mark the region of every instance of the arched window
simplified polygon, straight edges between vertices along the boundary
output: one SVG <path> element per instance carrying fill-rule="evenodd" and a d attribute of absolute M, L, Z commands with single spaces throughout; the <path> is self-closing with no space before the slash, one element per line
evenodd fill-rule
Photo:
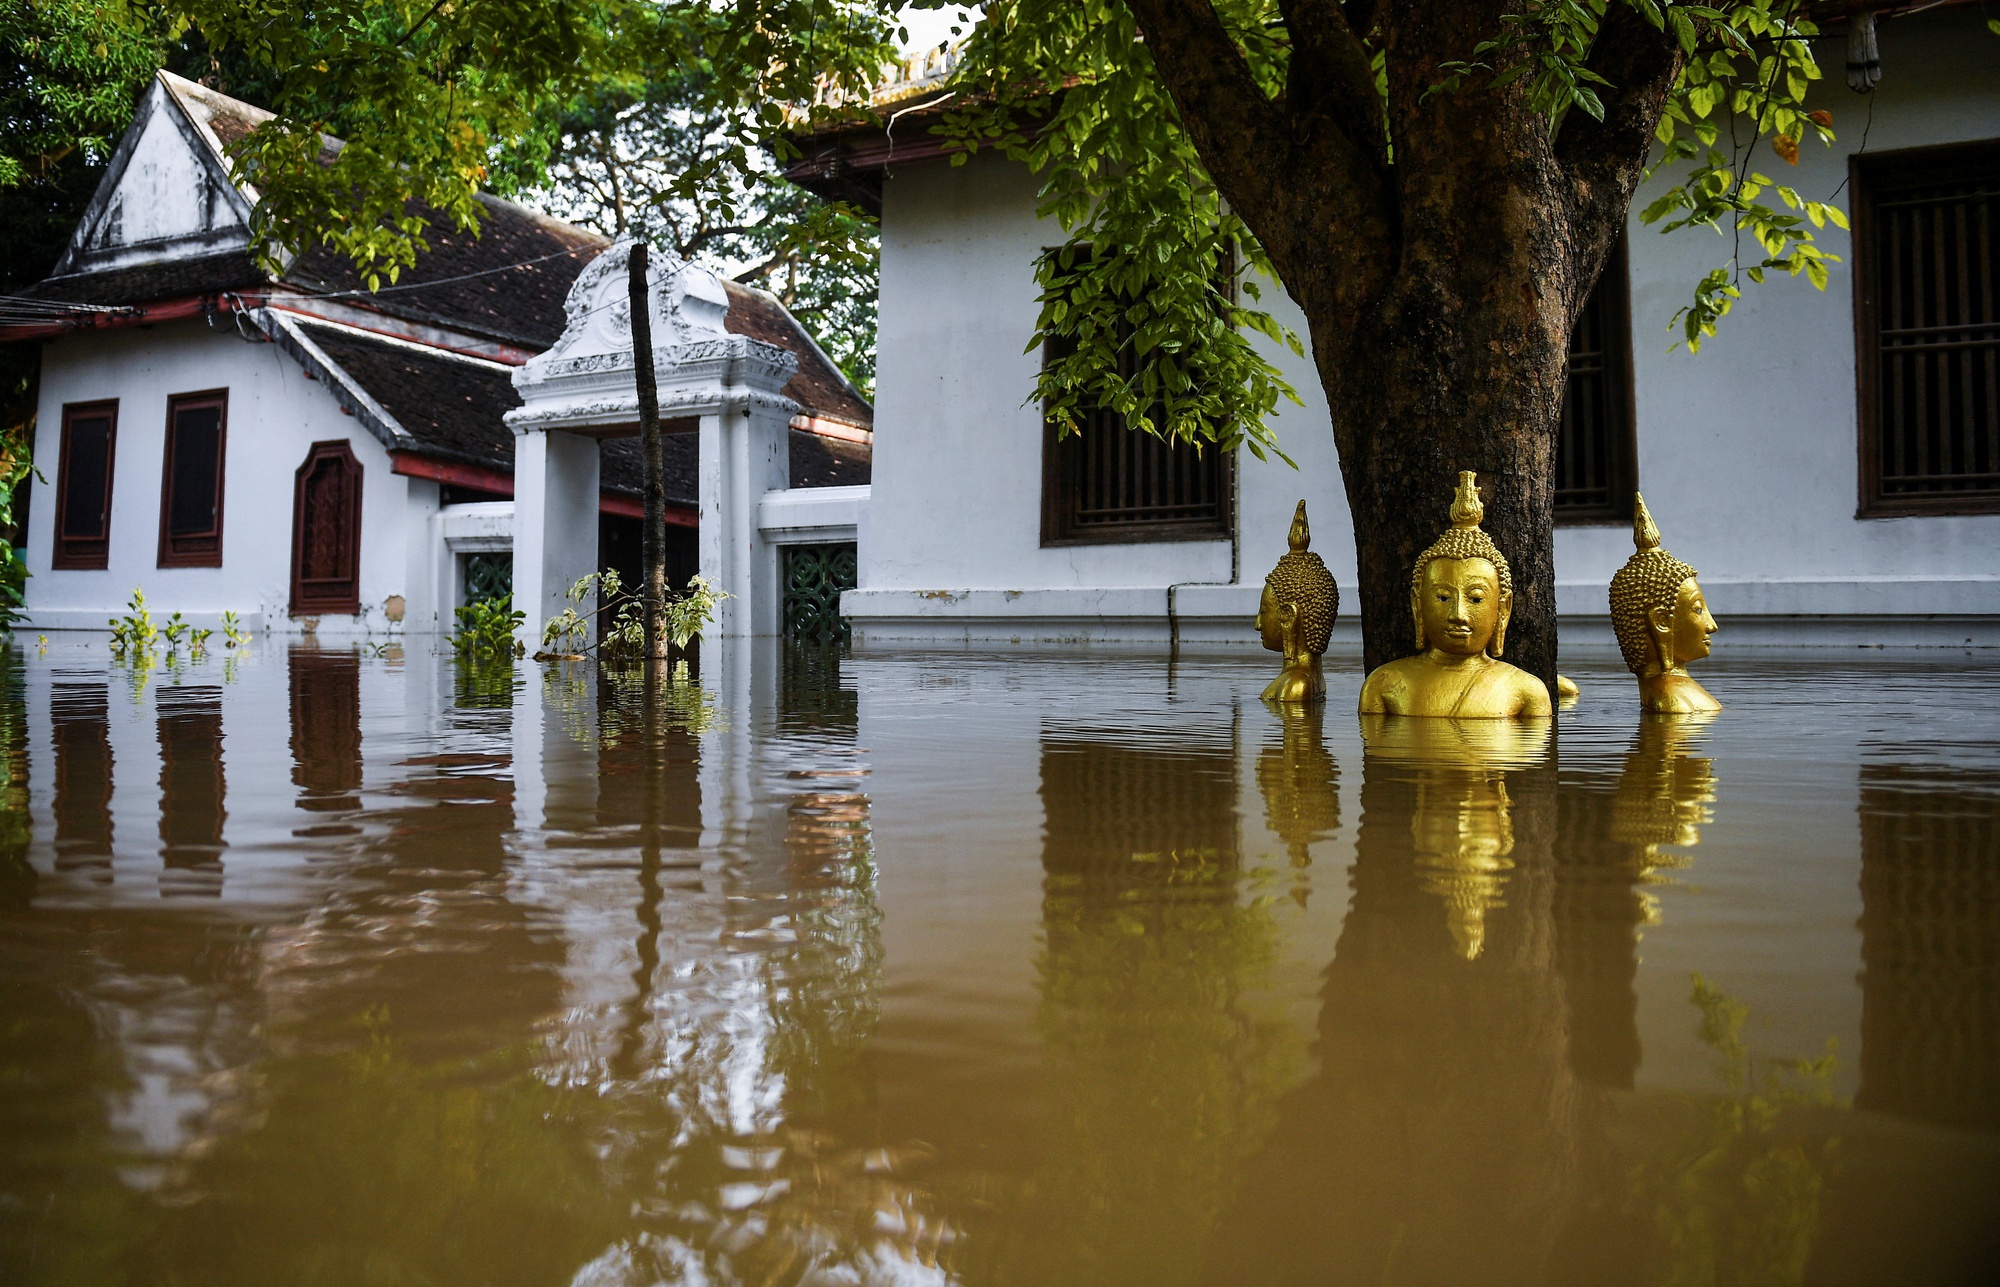
<path fill-rule="evenodd" d="M 296 473 L 294 515 L 291 608 L 293 615 L 310 616 L 359 612 L 358 578 L 362 496 L 362 468 L 345 440 L 314 443 Z"/>

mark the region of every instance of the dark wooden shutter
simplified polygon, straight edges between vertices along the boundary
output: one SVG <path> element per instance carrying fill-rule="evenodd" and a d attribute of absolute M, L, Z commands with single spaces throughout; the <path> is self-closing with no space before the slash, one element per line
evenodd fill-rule
<path fill-rule="evenodd" d="M 1864 515 L 2000 512 L 2000 229 L 2000 142 L 1855 157 L 1852 176 L 1856 197 L 1854 232 L 1861 481 L 1860 512 Z"/>
<path fill-rule="evenodd" d="M 315 443 L 296 473 L 293 542 L 292 613 L 303 616 L 359 612 L 358 576 L 362 494 L 362 468 L 345 440 Z"/>
<path fill-rule="evenodd" d="M 1567 380 L 1558 435 L 1554 505 L 1558 522 L 1630 522 L 1636 483 L 1627 253 L 1621 236 L 1577 320 L 1571 339 Z"/>
<path fill-rule="evenodd" d="M 178 395 L 170 399 L 164 453 L 160 537 L 158 560 L 159 567 L 221 567 L 227 397 L 226 390 L 196 394 Z"/>
<path fill-rule="evenodd" d="M 67 405 L 64 409 L 58 474 L 57 503 L 52 568 L 88 570 L 107 568 L 118 403 L 112 402 Z"/>
<path fill-rule="evenodd" d="M 1063 438 L 1052 421 L 1045 421 L 1042 545 L 1227 539 L 1233 527 L 1233 454 L 1215 446 L 1165 440 L 1131 428 L 1117 412 L 1102 407 L 1085 414 L 1078 432 Z M 1120 348 L 1119 375 L 1129 380 L 1138 374 L 1143 361 L 1128 344 Z M 1045 365 L 1065 354 L 1053 343 L 1044 350 Z M 1158 407 L 1151 414 L 1157 424 L 1164 417 Z"/>

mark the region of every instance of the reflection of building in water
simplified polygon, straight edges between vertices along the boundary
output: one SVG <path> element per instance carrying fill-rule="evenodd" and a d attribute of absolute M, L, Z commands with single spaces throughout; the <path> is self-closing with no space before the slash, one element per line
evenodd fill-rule
<path fill-rule="evenodd" d="M 995 1279 L 1025 1282 L 1186 1282 L 1232 1201 L 1243 1160 L 1268 1130 L 1282 1085 L 1300 1070 L 1304 1052 L 1290 1027 L 1260 1020 L 1243 1002 L 1271 965 L 1279 932 L 1268 902 L 1244 897 L 1237 732 L 1228 725 L 1154 730 L 1043 728 L 1039 787 L 1045 818 L 1040 1014 L 1054 1104 L 1045 1164 L 1008 1208 Z"/>
<path fill-rule="evenodd" d="M 1338 768 L 1323 743 L 1323 704 L 1300 706 L 1271 703 L 1282 725 L 1282 742 L 1261 748 L 1256 762 L 1255 779 L 1264 804 L 1266 828 L 1284 841 L 1293 868 L 1303 868 L 1311 863 L 1310 845 L 1332 837 L 1339 828 Z"/>
<path fill-rule="evenodd" d="M 1949 1125 L 1990 1130 L 2000 1126 L 2000 772 L 1866 764 L 1860 774 L 1863 1006 L 1858 1107 Z"/>
<path fill-rule="evenodd" d="M 1599 1098 L 1571 1075 L 1566 1054 L 1566 1016 L 1551 914 L 1556 795 L 1546 730 L 1505 721 L 1364 720 L 1365 758 L 1350 903 L 1322 994 L 1318 1075 L 1285 1101 L 1267 1147 L 1245 1167 L 1247 1178 L 1203 1281 L 1267 1285 L 1571 1281 L 1557 1270 L 1586 1248 L 1607 1246 L 1602 1230 L 1623 1198 L 1604 1135 Z"/>
<path fill-rule="evenodd" d="M 157 690 L 157 730 L 161 758 L 159 831 L 163 866 L 161 893 L 220 895 L 227 790 L 222 758 L 221 688 L 212 686 L 167 686 Z"/>
<path fill-rule="evenodd" d="M 57 680 L 52 686 L 50 702 L 51 730 L 55 757 L 54 828 L 55 861 L 58 872 L 87 868 L 100 883 L 111 880 L 113 825 L 110 807 L 114 783 L 114 759 L 110 739 L 108 713 L 108 685 L 101 676 L 92 680 Z"/>
<path fill-rule="evenodd" d="M 362 779 L 360 689 L 360 657 L 352 650 L 326 650 L 294 646 L 287 654 L 294 784 L 299 788 L 296 803 L 301 810 L 318 813 L 343 812 L 359 808 Z M 355 828 L 344 826 L 331 834 L 351 834 Z"/>
<path fill-rule="evenodd" d="M 1596 1085 L 1630 1089 L 1642 1058 L 1637 1022 L 1637 943 L 1642 926 L 1657 921 L 1657 907 L 1645 886 L 1660 879 L 1658 871 L 1687 866 L 1689 856 L 1663 851 L 1663 846 L 1692 847 L 1700 842 L 1700 826 L 1710 820 L 1716 786 L 1711 759 L 1693 754 L 1713 714 L 1645 714 L 1616 779 L 1600 773 L 1563 773 L 1559 804 L 1554 911 L 1557 959 L 1570 1010 L 1570 1058 L 1577 1075 Z"/>

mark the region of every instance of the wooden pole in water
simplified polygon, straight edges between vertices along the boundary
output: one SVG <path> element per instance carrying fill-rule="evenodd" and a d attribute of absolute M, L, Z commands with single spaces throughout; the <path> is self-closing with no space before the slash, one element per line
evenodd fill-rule
<path fill-rule="evenodd" d="M 665 633 L 666 576 L 663 466 L 658 399 L 651 330 L 648 281 L 648 245 L 642 240 L 635 240 L 629 259 L 629 302 L 642 451 L 643 523 L 642 564 L 642 599 L 648 660 L 666 660 L 669 649 Z"/>

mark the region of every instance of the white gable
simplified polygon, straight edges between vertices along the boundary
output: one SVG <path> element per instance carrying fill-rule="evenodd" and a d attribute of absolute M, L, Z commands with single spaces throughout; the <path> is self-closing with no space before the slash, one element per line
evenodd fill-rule
<path fill-rule="evenodd" d="M 204 119 L 198 119 L 161 73 L 146 93 L 56 271 L 60 274 L 94 272 L 247 248 L 249 202 L 230 180 L 220 145 Z"/>

